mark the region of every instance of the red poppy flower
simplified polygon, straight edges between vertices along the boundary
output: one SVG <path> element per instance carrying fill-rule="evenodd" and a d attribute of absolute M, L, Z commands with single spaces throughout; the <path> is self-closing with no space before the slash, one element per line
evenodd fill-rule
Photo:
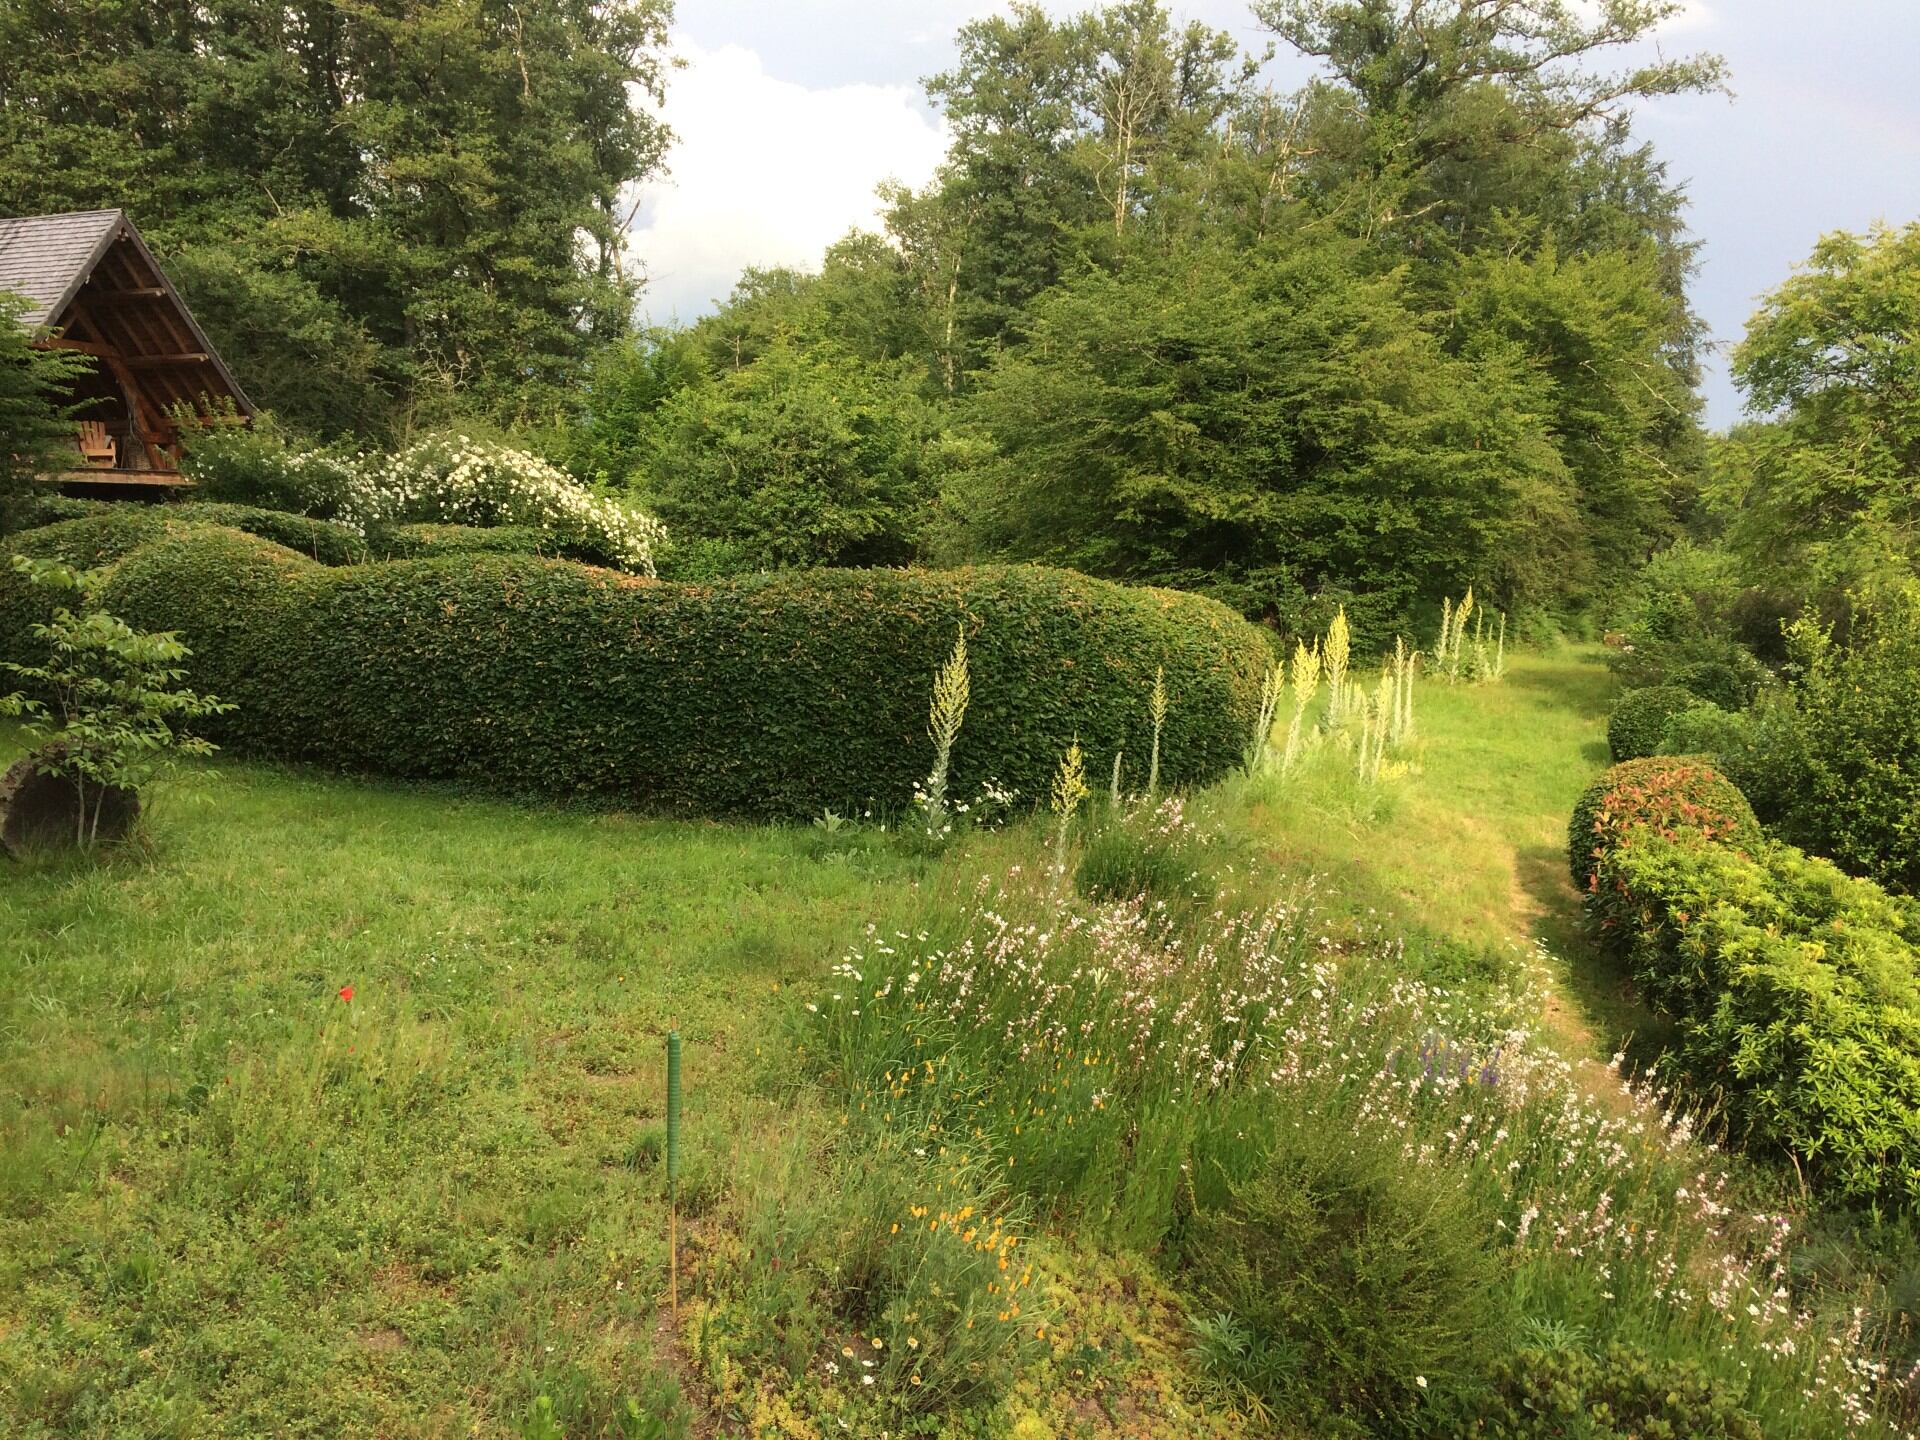
<path fill-rule="evenodd" d="M 344 1002 L 350 1002 L 354 994 L 354 987 L 350 984 L 342 987 L 338 992 L 339 998 Z"/>

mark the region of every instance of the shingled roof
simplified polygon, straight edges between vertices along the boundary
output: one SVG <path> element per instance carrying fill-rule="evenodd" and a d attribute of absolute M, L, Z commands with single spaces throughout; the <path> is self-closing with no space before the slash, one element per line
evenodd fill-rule
<path fill-rule="evenodd" d="M 122 211 L 114 209 L 0 220 L 0 291 L 18 292 L 30 303 L 20 322 L 31 330 L 49 326 L 81 288 L 112 241 L 125 218 Z"/>

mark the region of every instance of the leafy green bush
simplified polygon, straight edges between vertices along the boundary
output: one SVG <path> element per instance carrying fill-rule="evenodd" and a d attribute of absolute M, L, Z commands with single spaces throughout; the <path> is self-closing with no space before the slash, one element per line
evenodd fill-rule
<path fill-rule="evenodd" d="M 1882 883 L 1913 893 L 1920 892 L 1920 583 L 1857 602 L 1845 646 L 1808 622 L 1797 627 L 1793 644 L 1803 672 L 1793 688 L 1796 783 L 1782 798 L 1776 823 L 1783 837 Z"/>
<path fill-rule="evenodd" d="M 197 433 L 182 465 L 183 472 L 195 482 L 197 496 L 207 501 L 234 504 L 329 519 L 353 511 L 362 484 L 358 461 L 346 452 L 291 446 L 282 434 L 267 424 L 212 426 Z"/>
<path fill-rule="evenodd" d="M 92 570 L 120 558 L 164 532 L 165 522 L 162 508 L 139 505 L 115 505 L 100 514 L 38 526 L 0 542 L 0 560 L 19 554 L 35 559 L 58 561 L 78 571 Z M 55 608 L 53 599 L 44 589 L 28 584 L 0 568 L 0 658 L 40 664 L 46 657 L 45 646 L 33 637 L 32 626 L 49 622 Z"/>
<path fill-rule="evenodd" d="M 1724 710 L 1735 711 L 1742 709 L 1751 699 L 1750 676 L 1731 664 L 1722 661 L 1706 660 L 1680 666 L 1669 676 L 1669 683 L 1689 691 L 1695 696 Z"/>
<path fill-rule="evenodd" d="M 1698 756 L 1656 756 L 1625 762 L 1610 768 L 1588 786 L 1575 805 L 1569 825 L 1568 853 L 1572 879 L 1581 892 L 1593 891 L 1598 862 L 1636 827 L 1669 838 L 1686 832 L 1748 848 L 1760 843 L 1762 836 L 1752 809 L 1739 789 Z"/>
<path fill-rule="evenodd" d="M 285 625 L 297 583 L 316 576 L 354 573 L 359 567 L 330 570 L 279 545 L 231 528 L 170 527 L 114 565 L 102 590 L 102 602 L 137 625 L 178 631 L 194 650 L 187 672 L 192 684 L 240 707 L 234 712 L 204 726 L 205 731 L 272 754 L 278 702 L 299 688 L 299 678 L 285 671 L 293 659 L 285 647 Z"/>
<path fill-rule="evenodd" d="M 1694 1362 L 1654 1358 L 1638 1348 L 1615 1343 L 1596 1357 L 1576 1348 L 1522 1348 L 1502 1358 L 1495 1371 L 1495 1395 L 1480 1418 L 1479 1432 L 1495 1440 L 1553 1440 L 1576 1435 L 1586 1440 L 1765 1440 L 1759 1422 Z"/>
<path fill-rule="evenodd" d="M 1617 703 L 1608 721 L 1607 738 L 1613 760 L 1617 763 L 1652 755 L 1657 751 L 1667 723 L 1694 703 L 1697 698 L 1690 692 L 1674 685 L 1657 685 L 1625 692 Z"/>
<path fill-rule="evenodd" d="M 1704 702 L 1692 706 L 1672 717 L 1664 731 L 1658 754 L 1669 756 L 1709 756 L 1724 769 L 1723 756 L 1739 753 L 1748 742 L 1751 724 L 1744 712 L 1730 712 L 1715 704 Z"/>
<path fill-rule="evenodd" d="M 83 518 L 105 511 L 113 502 L 76 498 L 54 493 L 42 492 L 22 496 L 0 513 L 5 522 L 4 533 L 12 534 L 68 520 Z"/>
<path fill-rule="evenodd" d="M 1846 1201 L 1920 1204 L 1920 912 L 1920 908 L 1783 843 L 1766 845 L 1748 855 L 1695 834 L 1668 838 L 1642 829 L 1602 855 L 1589 903 L 1603 934 L 1626 958 L 1644 997 L 1679 1024 L 1673 1063 L 1724 1117 L 1732 1138 L 1789 1155 L 1808 1182 Z"/>
<path fill-rule="evenodd" d="M 509 554 L 558 556 L 562 558 L 592 559 L 588 556 L 568 556 L 561 545 L 537 527 L 509 525 L 491 527 L 423 522 L 376 527 L 368 541 L 377 559 L 413 559 L 455 554 Z"/>
<path fill-rule="evenodd" d="M 1297 1422 L 1303 1433 L 1355 1436 L 1416 1430 L 1488 1370 L 1504 1336 L 1499 1295 L 1500 1261 L 1462 1217 L 1471 1204 L 1445 1172 L 1408 1164 L 1391 1137 L 1311 1126 L 1278 1128 L 1275 1149 L 1261 1174 L 1234 1187 L 1230 1204 L 1193 1216 L 1183 1246 L 1186 1281 L 1200 1312 L 1226 1316 L 1246 1334 L 1245 1358 L 1233 1378 L 1269 1410 Z"/>
<path fill-rule="evenodd" d="M 116 562 L 142 546 L 170 535 L 215 525 L 256 535 L 329 565 L 353 564 L 368 557 L 364 543 L 344 527 L 279 511 L 221 503 L 192 502 L 175 505 L 149 505 L 122 502 L 108 504 L 77 519 L 46 524 L 0 542 L 0 554 L 60 561 L 77 570 L 95 569 Z M 49 619 L 51 608 L 46 595 L 30 586 L 0 582 L 0 655 L 41 658 L 29 632 L 32 624 Z"/>
<path fill-rule="evenodd" d="M 1161 665 L 1172 701 L 1161 750 L 1167 784 L 1205 783 L 1238 764 L 1267 660 L 1259 630 L 1201 597 L 1117 586 L 1064 572 L 1018 567 L 936 573 L 823 571 L 678 588 L 554 560 L 478 555 L 324 568 L 234 530 L 166 526 L 124 534 L 111 519 L 90 548 L 126 551 L 106 590 L 106 604 L 140 624 L 182 631 L 195 650 L 191 681 L 240 705 L 219 731 L 234 744 L 266 753 L 403 776 L 451 778 L 532 791 L 600 794 L 677 810 L 803 817 L 905 803 L 931 760 L 924 701 L 929 678 L 965 623 L 972 655 L 973 701 L 954 758 L 954 793 L 972 793 L 991 777 L 1029 797 L 1043 794 L 1066 743 L 1077 735 L 1089 755 L 1146 754 L 1152 733 L 1146 698 Z M 16 598 L 0 587 L 0 617 Z"/>
<path fill-rule="evenodd" d="M 280 544 L 328 566 L 358 563 L 370 557 L 367 543 L 350 528 L 327 521 L 265 508 L 218 502 L 188 502 L 163 508 L 161 513 L 167 521 L 215 525 L 240 530 Z"/>

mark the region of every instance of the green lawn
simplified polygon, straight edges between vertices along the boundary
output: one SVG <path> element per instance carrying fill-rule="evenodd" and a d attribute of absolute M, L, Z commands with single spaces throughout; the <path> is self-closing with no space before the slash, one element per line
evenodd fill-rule
<path fill-rule="evenodd" d="M 149 854 L 0 868 L 0 1430 L 15 1435 L 542 1435 L 535 1402 L 546 1396 L 566 1435 L 662 1435 L 663 1376 L 687 1372 L 663 1325 L 666 1203 L 659 1157 L 663 1036 L 675 1026 L 687 1037 L 688 1159 L 681 1192 L 694 1254 L 766 1155 L 799 1152 L 833 1117 L 791 1074 L 790 1040 L 776 1027 L 869 924 L 907 929 L 941 911 L 979 875 L 1040 852 L 1021 827 L 929 860 L 870 830 L 728 826 L 512 803 L 224 761 L 161 792 Z M 1416 770 L 1360 802 L 1328 753 L 1313 783 L 1230 784 L 1201 803 L 1254 861 L 1240 870 L 1250 900 L 1316 871 L 1337 903 L 1440 938 L 1499 948 L 1541 935 L 1574 964 L 1563 1036 L 1591 1056 L 1637 1022 L 1617 980 L 1583 957 L 1562 856 L 1567 810 L 1605 756 L 1600 728 L 1612 684 L 1595 651 L 1517 658 L 1501 686 L 1421 685 Z M 1183 1324 L 1138 1257 L 1093 1256 L 1062 1236 L 1048 1244 L 1099 1353 L 1106 1420 L 1078 1433 L 1179 1433 Z"/>
<path fill-rule="evenodd" d="M 862 835 L 643 821 L 224 764 L 162 793 L 150 859 L 0 869 L 0 1429 L 11 1435 L 463 1435 L 516 1430 L 542 1392 L 585 1433 L 610 1433 L 628 1398 L 648 1395 L 657 1297 L 664 1291 L 664 1183 L 653 1160 L 662 1108 L 662 1036 L 676 1024 L 687 1038 L 688 1208 L 723 1187 L 731 1154 L 784 1123 L 748 1086 L 771 991 L 816 977 L 868 920 L 906 919 L 942 872 Z"/>
<path fill-rule="evenodd" d="M 1268 787 L 1252 800 L 1246 823 L 1276 870 L 1317 874 L 1348 909 L 1376 909 L 1393 922 L 1443 937 L 1496 947 L 1546 942 L 1571 1005 L 1550 999 L 1551 1018 L 1577 1051 L 1610 1046 L 1648 1023 L 1616 969 L 1593 956 L 1580 937 L 1579 902 L 1567 875 L 1566 826 L 1576 798 L 1608 760 L 1603 726 L 1616 689 L 1599 647 L 1570 647 L 1550 654 L 1516 654 L 1499 685 L 1452 685 L 1426 680 L 1418 686 L 1413 773 L 1383 786 L 1376 807 L 1356 815 L 1352 786 L 1318 786 L 1310 775 L 1301 785 Z"/>

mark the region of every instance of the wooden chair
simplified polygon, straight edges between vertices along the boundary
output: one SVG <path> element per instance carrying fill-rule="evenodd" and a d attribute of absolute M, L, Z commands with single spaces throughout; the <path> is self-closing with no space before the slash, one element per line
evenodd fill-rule
<path fill-rule="evenodd" d="M 100 468 L 115 468 L 117 464 L 117 445 L 115 439 L 108 435 L 105 423 L 100 421 L 80 421 L 77 426 L 79 447 L 85 466 Z"/>

